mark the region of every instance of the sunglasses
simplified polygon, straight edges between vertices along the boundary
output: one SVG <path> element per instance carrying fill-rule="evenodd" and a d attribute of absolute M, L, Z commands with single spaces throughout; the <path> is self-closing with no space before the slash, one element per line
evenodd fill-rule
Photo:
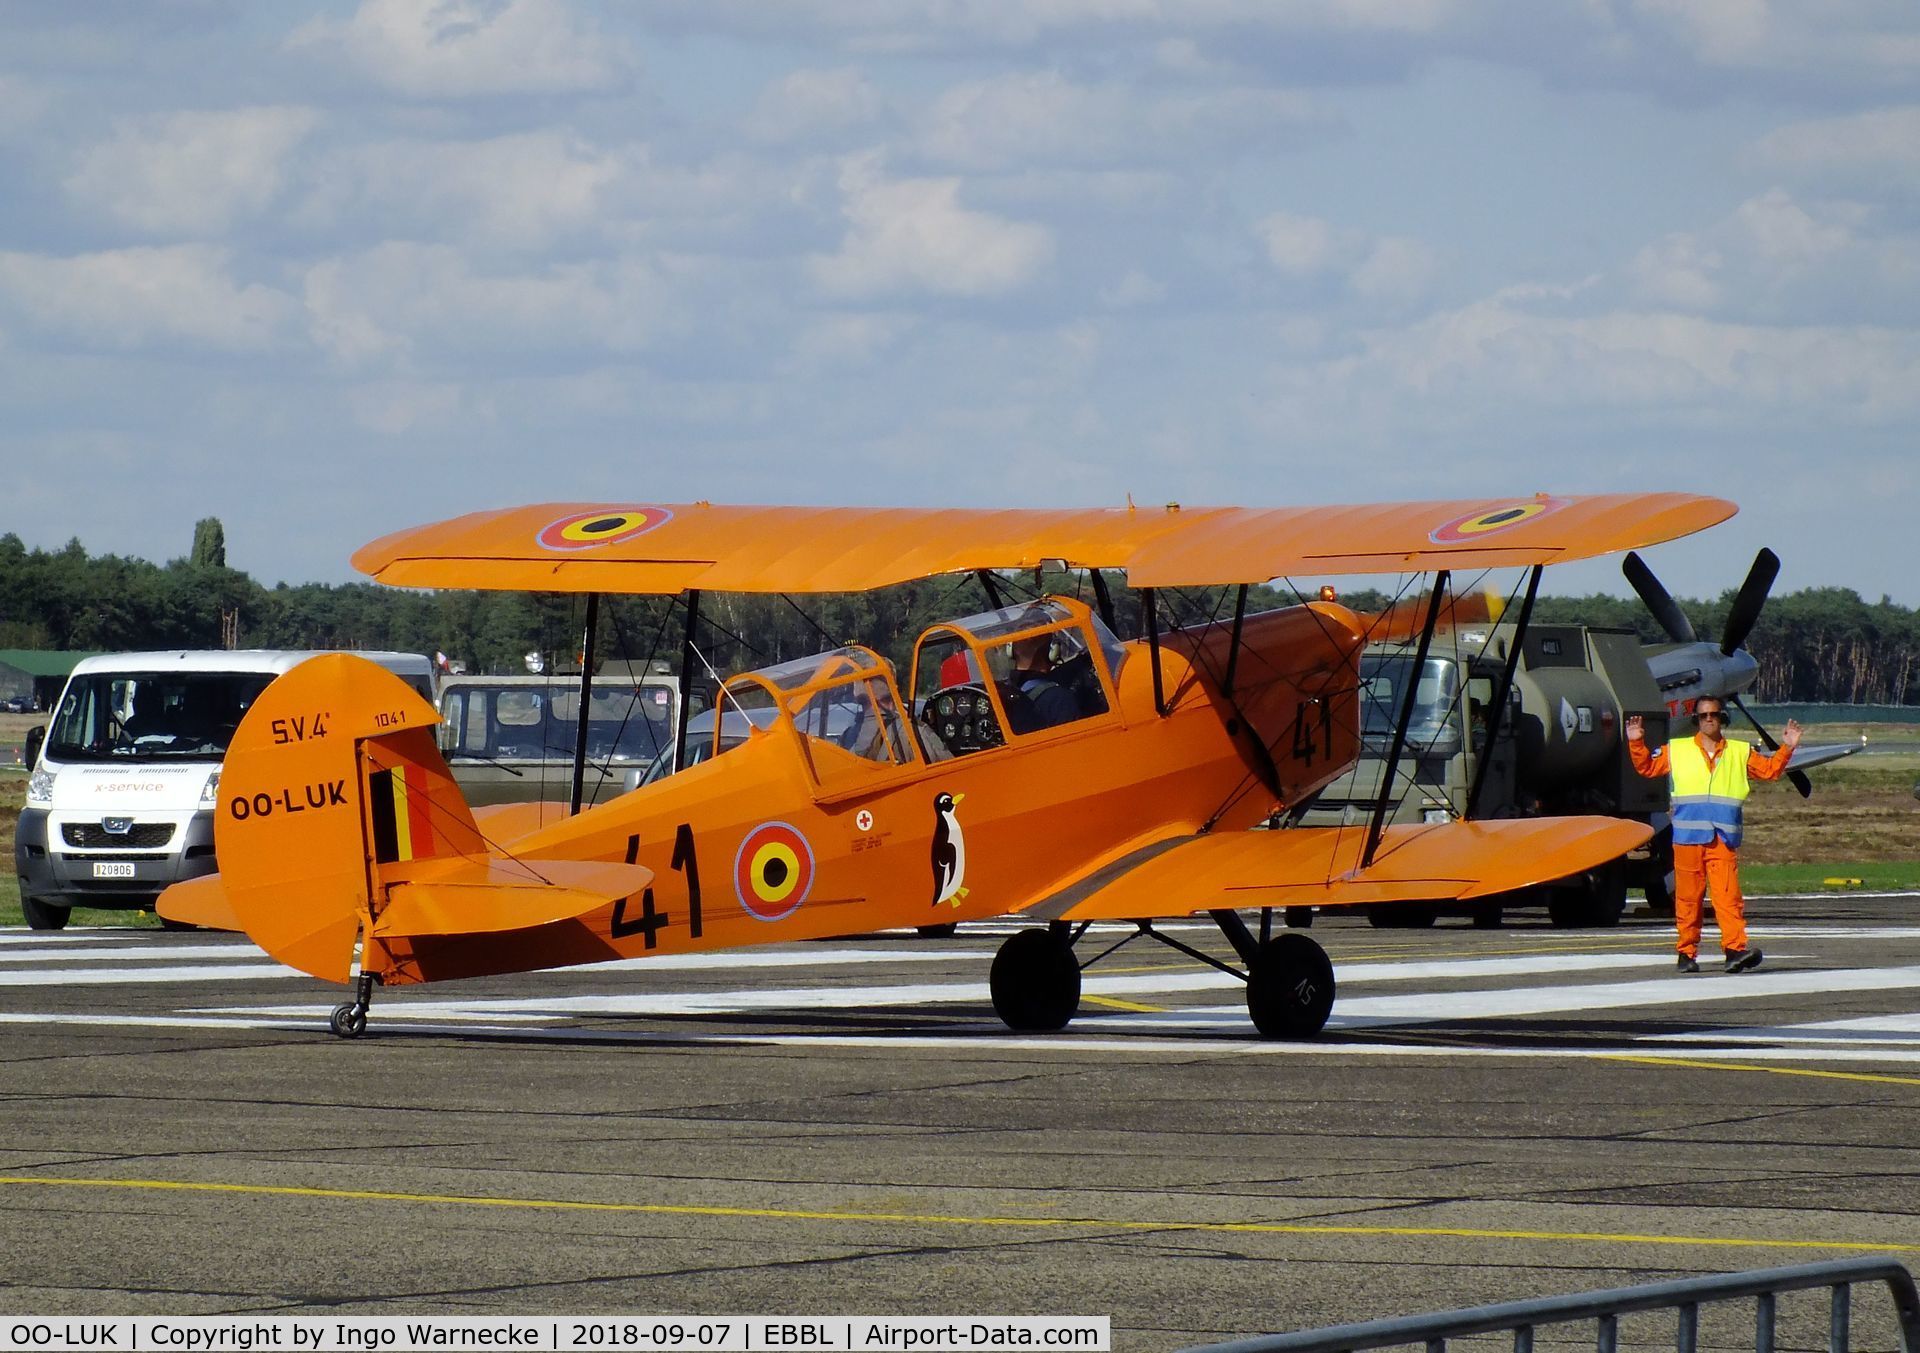
<path fill-rule="evenodd" d="M 1696 711 L 1693 716 L 1697 721 L 1714 720 L 1724 722 L 1726 718 L 1725 712 L 1718 710 L 1709 710 L 1707 711 Z"/>

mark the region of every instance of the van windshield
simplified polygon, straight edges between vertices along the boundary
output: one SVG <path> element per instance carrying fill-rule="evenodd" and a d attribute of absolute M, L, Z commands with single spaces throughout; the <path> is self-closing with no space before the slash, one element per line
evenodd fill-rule
<path fill-rule="evenodd" d="M 273 673 L 170 672 L 166 673 L 102 672 L 71 678 L 53 718 L 44 751 L 49 760 L 134 762 L 180 760 L 220 761 L 245 711 L 273 679 Z"/>

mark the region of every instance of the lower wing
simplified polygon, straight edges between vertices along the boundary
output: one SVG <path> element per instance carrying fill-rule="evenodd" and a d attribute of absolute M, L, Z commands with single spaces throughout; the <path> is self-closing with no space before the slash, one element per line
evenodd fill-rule
<path fill-rule="evenodd" d="M 1385 830 L 1370 865 L 1361 866 L 1366 831 L 1336 827 L 1234 832 L 1193 838 L 1157 853 L 1078 898 L 1056 918 L 1072 921 L 1182 916 L 1211 910 L 1301 906 L 1347 906 L 1405 902 L 1464 901 L 1545 883 L 1604 864 L 1647 842 L 1654 832 L 1646 824 L 1604 817 L 1551 817 L 1394 826 Z"/>

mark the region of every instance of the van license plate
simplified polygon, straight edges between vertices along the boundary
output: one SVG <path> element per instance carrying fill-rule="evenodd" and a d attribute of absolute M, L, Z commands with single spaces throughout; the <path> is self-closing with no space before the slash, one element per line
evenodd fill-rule
<path fill-rule="evenodd" d="M 135 865 L 131 862 L 97 862 L 92 865 L 93 878 L 135 878 Z"/>

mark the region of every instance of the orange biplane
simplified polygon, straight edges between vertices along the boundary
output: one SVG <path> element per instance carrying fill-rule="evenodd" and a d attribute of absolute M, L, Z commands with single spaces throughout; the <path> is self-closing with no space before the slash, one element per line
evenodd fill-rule
<path fill-rule="evenodd" d="M 1264 1036 L 1311 1037 L 1328 1020 L 1336 985 L 1326 952 L 1303 933 L 1272 930 L 1272 909 L 1466 900 L 1575 875 L 1643 844 L 1646 826 L 1595 816 L 1385 826 L 1386 806 L 1365 826 L 1305 828 L 1290 824 L 1317 791 L 1351 767 L 1359 750 L 1361 617 L 1327 600 L 1248 615 L 1246 585 L 1279 577 L 1435 572 L 1420 643 L 1431 640 L 1452 569 L 1525 566 L 1530 603 L 1543 564 L 1650 545 L 1706 528 L 1736 510 L 1722 499 L 1658 493 L 1290 509 L 950 510 L 550 505 L 475 514 L 379 539 L 354 555 L 356 567 L 391 585 L 588 593 L 588 644 L 599 593 L 679 595 L 687 613 L 682 682 L 698 663 L 693 640 L 702 592 L 834 593 L 947 574 L 977 573 L 993 594 L 996 569 L 1087 568 L 1098 606 L 1053 596 L 935 623 L 920 636 L 906 674 L 872 651 L 850 646 L 730 678 L 711 724 L 715 752 L 603 805 L 563 815 L 537 804 L 470 810 L 435 747 L 436 711 L 390 674 L 344 654 L 314 658 L 272 683 L 232 739 L 217 793 L 218 876 L 170 889 L 159 905 L 167 918 L 241 929 L 277 960 L 357 990 L 331 1021 L 342 1036 L 363 1031 L 373 988 L 1017 914 L 1037 923 L 1005 941 L 990 969 L 993 1008 L 1015 1030 L 1057 1030 L 1076 1014 L 1083 966 L 1074 946 L 1091 922 L 1116 920 L 1244 978 L 1252 1022 Z M 1232 621 L 1161 630 L 1158 588 L 1236 586 Z M 1234 968 L 1153 929 L 1155 919 L 1211 916 L 1242 962 Z M 1101 569 L 1123 570 L 1141 598 L 1142 639 L 1118 640 Z"/>

